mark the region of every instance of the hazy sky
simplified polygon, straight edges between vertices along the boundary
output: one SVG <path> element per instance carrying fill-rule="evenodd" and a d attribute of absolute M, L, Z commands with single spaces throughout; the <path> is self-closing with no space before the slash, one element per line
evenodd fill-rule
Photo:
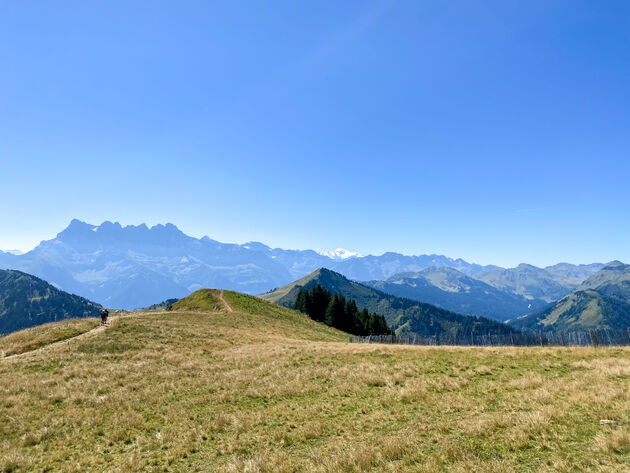
<path fill-rule="evenodd" d="M 231 242 L 258 240 L 273 246 L 322 250 L 340 246 L 363 253 L 440 253 L 481 263 L 513 265 L 523 261 L 541 265 L 559 262 L 630 260 L 630 1 L 562 1 L 293 1 L 29 1 L 0 0 L 0 248 L 26 250 L 63 229 L 75 217 L 95 224 L 107 219 L 127 224 L 172 222 L 189 234 Z"/>

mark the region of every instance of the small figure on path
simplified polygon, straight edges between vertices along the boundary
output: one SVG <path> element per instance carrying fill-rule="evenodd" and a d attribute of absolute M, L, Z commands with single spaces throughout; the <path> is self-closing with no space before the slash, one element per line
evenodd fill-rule
<path fill-rule="evenodd" d="M 103 309 L 101 312 L 101 325 L 106 325 L 109 313 L 107 309 Z"/>

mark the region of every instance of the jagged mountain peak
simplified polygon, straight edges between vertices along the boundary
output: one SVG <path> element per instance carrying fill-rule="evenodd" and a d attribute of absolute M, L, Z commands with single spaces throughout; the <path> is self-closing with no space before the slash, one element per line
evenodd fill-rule
<path fill-rule="evenodd" d="M 84 235 L 89 233 L 87 232 L 93 232 L 96 227 L 95 225 L 92 225 L 82 221 L 75 218 L 76 219 L 72 219 L 68 226 L 63 230 L 57 234 L 57 239 L 62 239 L 68 237 L 79 236 Z"/>
<path fill-rule="evenodd" d="M 178 227 L 171 223 L 163 224 L 158 224 L 151 227 L 144 223 L 137 225 L 131 225 L 123 226 L 118 222 L 114 222 L 106 220 L 99 225 L 93 225 L 74 218 L 65 229 L 57 235 L 56 239 L 67 243 L 97 241 L 101 242 L 112 241 L 121 241 L 143 243 L 168 243 L 180 239 L 190 239 L 191 237 L 186 236 Z"/>

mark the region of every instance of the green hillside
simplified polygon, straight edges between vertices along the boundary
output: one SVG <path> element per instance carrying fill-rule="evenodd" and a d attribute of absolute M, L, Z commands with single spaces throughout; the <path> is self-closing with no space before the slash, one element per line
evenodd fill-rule
<path fill-rule="evenodd" d="M 4 334 L 53 321 L 57 321 L 69 318 L 97 316 L 101 309 L 98 305 L 86 299 L 60 290 L 38 278 L 19 271 L 9 270 L 0 270 L 0 334 Z"/>
<path fill-rule="evenodd" d="M 544 301 L 527 299 L 523 296 L 499 289 L 464 274 L 452 268 L 446 267 L 434 267 L 415 273 L 400 273 L 382 281 L 371 281 L 364 284 L 390 294 L 432 304 L 457 313 L 486 317 L 503 322 L 529 313 L 546 305 Z"/>
<path fill-rule="evenodd" d="M 514 330 L 504 324 L 484 318 L 465 316 L 432 305 L 394 296 L 350 280 L 339 274 L 324 268 L 320 268 L 306 277 L 266 294 L 260 295 L 262 299 L 287 307 L 293 307 L 298 293 L 301 288 L 307 288 L 319 284 L 327 289 L 332 293 L 336 292 L 350 299 L 355 300 L 360 310 L 364 308 L 371 312 L 375 312 L 384 316 L 389 326 L 399 334 L 416 333 L 425 336 L 439 335 L 444 334 L 452 336 L 459 334 L 469 334 L 473 332 L 483 334 L 507 334 Z"/>
<path fill-rule="evenodd" d="M 166 310 L 172 311 L 185 310 L 218 311 L 217 310 L 225 309 L 226 305 L 225 298 L 221 297 L 222 293 L 220 290 L 210 289 L 200 289 L 186 297 L 178 300 L 168 306 Z"/>
<path fill-rule="evenodd" d="M 510 323 L 515 327 L 530 330 L 555 331 L 570 331 L 596 329 L 626 330 L 630 325 L 630 305 L 613 298 L 604 296 L 593 290 L 584 290 L 572 293 L 566 296 L 559 301 L 543 311 L 527 315 Z"/>
<path fill-rule="evenodd" d="M 202 312 L 212 314 L 238 314 L 231 320 L 236 323 L 235 328 L 246 330 L 252 326 L 264 327 L 267 336 L 274 331 L 279 335 L 290 337 L 296 337 L 309 340 L 332 341 L 347 341 L 349 336 L 345 333 L 312 320 L 304 314 L 252 296 L 232 291 L 212 289 L 201 289 L 169 306 L 166 311 L 175 313 L 190 312 Z"/>

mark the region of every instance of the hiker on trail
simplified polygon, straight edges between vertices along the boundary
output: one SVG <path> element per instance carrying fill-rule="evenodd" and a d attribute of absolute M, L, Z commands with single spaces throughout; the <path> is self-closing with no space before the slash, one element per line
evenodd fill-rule
<path fill-rule="evenodd" d="M 101 312 L 101 325 L 105 325 L 106 324 L 109 313 L 107 309 L 103 309 Z"/>

